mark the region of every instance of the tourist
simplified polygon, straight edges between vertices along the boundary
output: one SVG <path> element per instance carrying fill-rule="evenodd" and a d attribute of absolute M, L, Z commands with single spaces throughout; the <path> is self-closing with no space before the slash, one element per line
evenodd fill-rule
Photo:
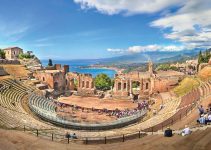
<path fill-rule="evenodd" d="M 73 139 L 77 139 L 77 137 L 75 133 L 72 133 L 74 134 L 70 137 Z"/>
<path fill-rule="evenodd" d="M 167 137 L 172 137 L 173 136 L 172 129 L 169 128 L 171 127 L 167 127 L 167 128 L 164 132 L 164 136 Z"/>
<path fill-rule="evenodd" d="M 211 113 L 209 113 L 205 123 L 208 124 L 206 123 L 211 123 Z"/>
<path fill-rule="evenodd" d="M 186 124 L 185 127 L 182 131 L 181 135 L 184 136 L 191 134 L 191 130 L 190 129 Z"/>
<path fill-rule="evenodd" d="M 204 114 L 204 109 L 202 105 L 199 107 L 198 108 L 199 112 L 199 116 L 202 116 L 200 115 Z"/>
<path fill-rule="evenodd" d="M 66 133 L 65 137 L 69 139 L 71 136 L 69 132 L 66 132 Z"/>
<path fill-rule="evenodd" d="M 165 107 L 164 106 L 162 103 L 160 106 L 160 110 L 161 110 Z"/>
<path fill-rule="evenodd" d="M 204 114 L 203 113 L 197 121 L 197 122 L 201 124 L 205 124 L 205 119 L 206 121 Z"/>

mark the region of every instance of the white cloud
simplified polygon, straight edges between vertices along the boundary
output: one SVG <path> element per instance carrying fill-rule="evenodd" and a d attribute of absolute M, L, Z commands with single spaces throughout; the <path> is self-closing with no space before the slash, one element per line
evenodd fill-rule
<path fill-rule="evenodd" d="M 110 15 L 118 14 L 120 13 L 126 15 L 138 14 L 145 13 L 155 13 L 160 12 L 160 18 L 152 22 L 151 25 L 153 27 L 158 27 L 164 29 L 169 29 L 164 31 L 164 37 L 176 41 L 181 42 L 181 44 L 189 48 L 199 47 L 207 47 L 211 46 L 211 0 L 74 0 L 74 2 L 80 4 L 82 9 L 96 9 L 98 12 Z M 145 51 L 145 47 L 135 46 L 130 48 L 130 51 Z M 168 11 L 172 7 L 178 7 L 174 12 Z"/>
<path fill-rule="evenodd" d="M 74 2 L 80 4 L 82 9 L 95 9 L 100 12 L 106 14 L 112 15 L 114 14 L 123 13 L 128 15 L 132 14 L 147 13 L 152 13 L 160 11 L 171 6 L 180 5 L 182 5 L 186 0 L 74 0 Z"/>
<path fill-rule="evenodd" d="M 156 51 L 160 49 L 162 47 L 158 45 L 148 45 L 146 46 L 133 46 L 128 48 L 128 52 L 132 53 L 136 53 L 148 51 Z"/>
<path fill-rule="evenodd" d="M 118 49 L 112 48 L 108 48 L 107 51 L 115 54 L 121 54 L 126 52 L 126 50 L 124 49 Z"/>
<path fill-rule="evenodd" d="M 171 14 L 169 14 L 151 23 L 151 26 L 155 27 L 159 27 L 165 29 L 170 29 L 170 32 L 165 33 L 164 36 L 166 38 L 181 42 L 185 45 L 195 47 L 210 47 L 211 45 L 211 1 L 209 0 L 202 0 L 204 1 L 196 0 L 192 0 L 188 2 L 176 12 Z"/>
<path fill-rule="evenodd" d="M 125 53 L 125 54 L 130 53 L 137 53 L 146 52 L 161 51 L 179 51 L 191 49 L 193 47 L 189 48 L 185 47 L 185 46 L 169 45 L 160 45 L 154 44 L 154 45 L 138 46 L 133 46 L 129 47 L 126 49 L 114 49 L 110 48 L 106 50 L 109 52 L 120 54 Z"/>

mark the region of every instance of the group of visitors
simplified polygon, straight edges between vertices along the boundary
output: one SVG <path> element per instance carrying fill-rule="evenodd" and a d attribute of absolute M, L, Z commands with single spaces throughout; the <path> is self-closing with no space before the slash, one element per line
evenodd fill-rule
<path fill-rule="evenodd" d="M 148 106 L 148 102 L 144 100 L 145 101 L 139 102 L 138 103 L 138 107 L 136 107 L 140 110 L 145 109 L 147 109 L 149 105 Z"/>
<path fill-rule="evenodd" d="M 140 111 L 138 109 L 128 110 L 130 109 L 123 110 L 119 110 L 117 109 L 108 114 L 111 116 L 116 116 L 117 118 L 121 118 L 134 115 L 138 113 Z"/>
<path fill-rule="evenodd" d="M 209 104 L 207 109 L 205 110 L 203 106 L 202 105 L 198 106 L 199 114 L 199 119 L 197 119 L 197 123 L 201 124 L 205 124 L 204 125 L 208 123 L 211 123 L 211 104 Z M 191 134 L 191 132 L 190 128 L 186 125 L 184 129 L 181 131 L 181 135 L 184 136 Z M 169 128 L 169 127 L 165 130 L 164 135 L 165 137 L 169 137 L 173 136 L 172 129 Z"/>
<path fill-rule="evenodd" d="M 206 124 L 211 123 L 211 107 L 207 109 L 206 108 L 206 112 L 202 105 L 198 107 L 199 113 L 199 118 L 197 119 L 197 123 L 202 124 Z"/>
<path fill-rule="evenodd" d="M 179 134 L 183 136 L 185 136 L 191 134 L 191 132 L 192 132 L 188 126 L 189 125 L 185 125 L 185 127 Z M 170 127 L 166 127 L 168 128 L 164 131 L 164 136 L 167 137 L 172 137 L 173 135 L 173 131 L 174 130 L 170 129 Z"/>
<path fill-rule="evenodd" d="M 67 132 L 65 136 L 65 138 L 72 139 L 77 139 L 77 137 L 75 133 L 71 134 L 68 132 Z"/>
<path fill-rule="evenodd" d="M 140 110 L 147 109 L 148 109 L 148 105 L 149 106 L 147 101 L 141 101 L 143 102 L 138 102 L 138 104 L 137 108 L 130 110 L 131 109 L 119 110 L 120 109 L 110 110 L 106 109 L 106 108 L 98 110 L 100 109 L 91 108 L 89 111 L 93 111 L 94 113 L 94 111 L 98 112 L 99 115 L 104 113 L 108 115 L 109 116 L 116 116 L 117 118 L 121 118 L 131 116 L 137 114 Z M 87 109 L 74 105 L 70 105 L 58 102 L 54 102 L 56 105 L 55 111 L 58 112 L 68 113 L 72 113 L 75 110 L 81 110 L 83 112 Z M 69 111 L 67 110 L 72 109 Z"/>

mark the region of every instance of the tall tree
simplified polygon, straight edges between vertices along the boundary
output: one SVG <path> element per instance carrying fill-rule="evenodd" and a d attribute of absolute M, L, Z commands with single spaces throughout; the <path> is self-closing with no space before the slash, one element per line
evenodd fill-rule
<path fill-rule="evenodd" d="M 198 64 L 199 64 L 203 63 L 204 59 L 201 51 L 200 50 L 198 57 Z"/>
<path fill-rule="evenodd" d="M 205 53 L 205 57 L 204 60 L 207 64 L 209 60 L 211 55 L 210 56 L 210 51 L 207 49 Z"/>
<path fill-rule="evenodd" d="M 52 59 L 49 59 L 48 66 L 53 66 Z"/>
<path fill-rule="evenodd" d="M 0 51 L 0 58 L 5 59 L 5 53 L 1 48 Z"/>
<path fill-rule="evenodd" d="M 94 81 L 95 85 L 95 86 L 98 90 L 107 91 L 105 90 L 110 90 L 111 85 L 112 87 L 112 82 L 110 78 L 105 74 L 100 74 L 96 76 Z"/>

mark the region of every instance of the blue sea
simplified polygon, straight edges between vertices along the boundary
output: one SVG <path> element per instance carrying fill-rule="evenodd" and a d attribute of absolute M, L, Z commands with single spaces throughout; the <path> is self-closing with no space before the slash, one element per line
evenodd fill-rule
<path fill-rule="evenodd" d="M 116 73 L 116 71 L 115 70 L 99 68 L 95 69 L 96 68 L 81 68 L 79 67 L 84 67 L 94 64 L 98 63 L 94 60 L 51 60 L 53 61 L 53 65 L 54 64 L 69 65 L 70 67 L 70 72 L 87 73 L 92 74 L 93 77 L 95 77 L 99 74 L 103 73 L 108 75 L 110 78 L 114 78 L 114 76 Z M 47 66 L 48 62 L 48 60 L 41 60 L 43 66 Z"/>

